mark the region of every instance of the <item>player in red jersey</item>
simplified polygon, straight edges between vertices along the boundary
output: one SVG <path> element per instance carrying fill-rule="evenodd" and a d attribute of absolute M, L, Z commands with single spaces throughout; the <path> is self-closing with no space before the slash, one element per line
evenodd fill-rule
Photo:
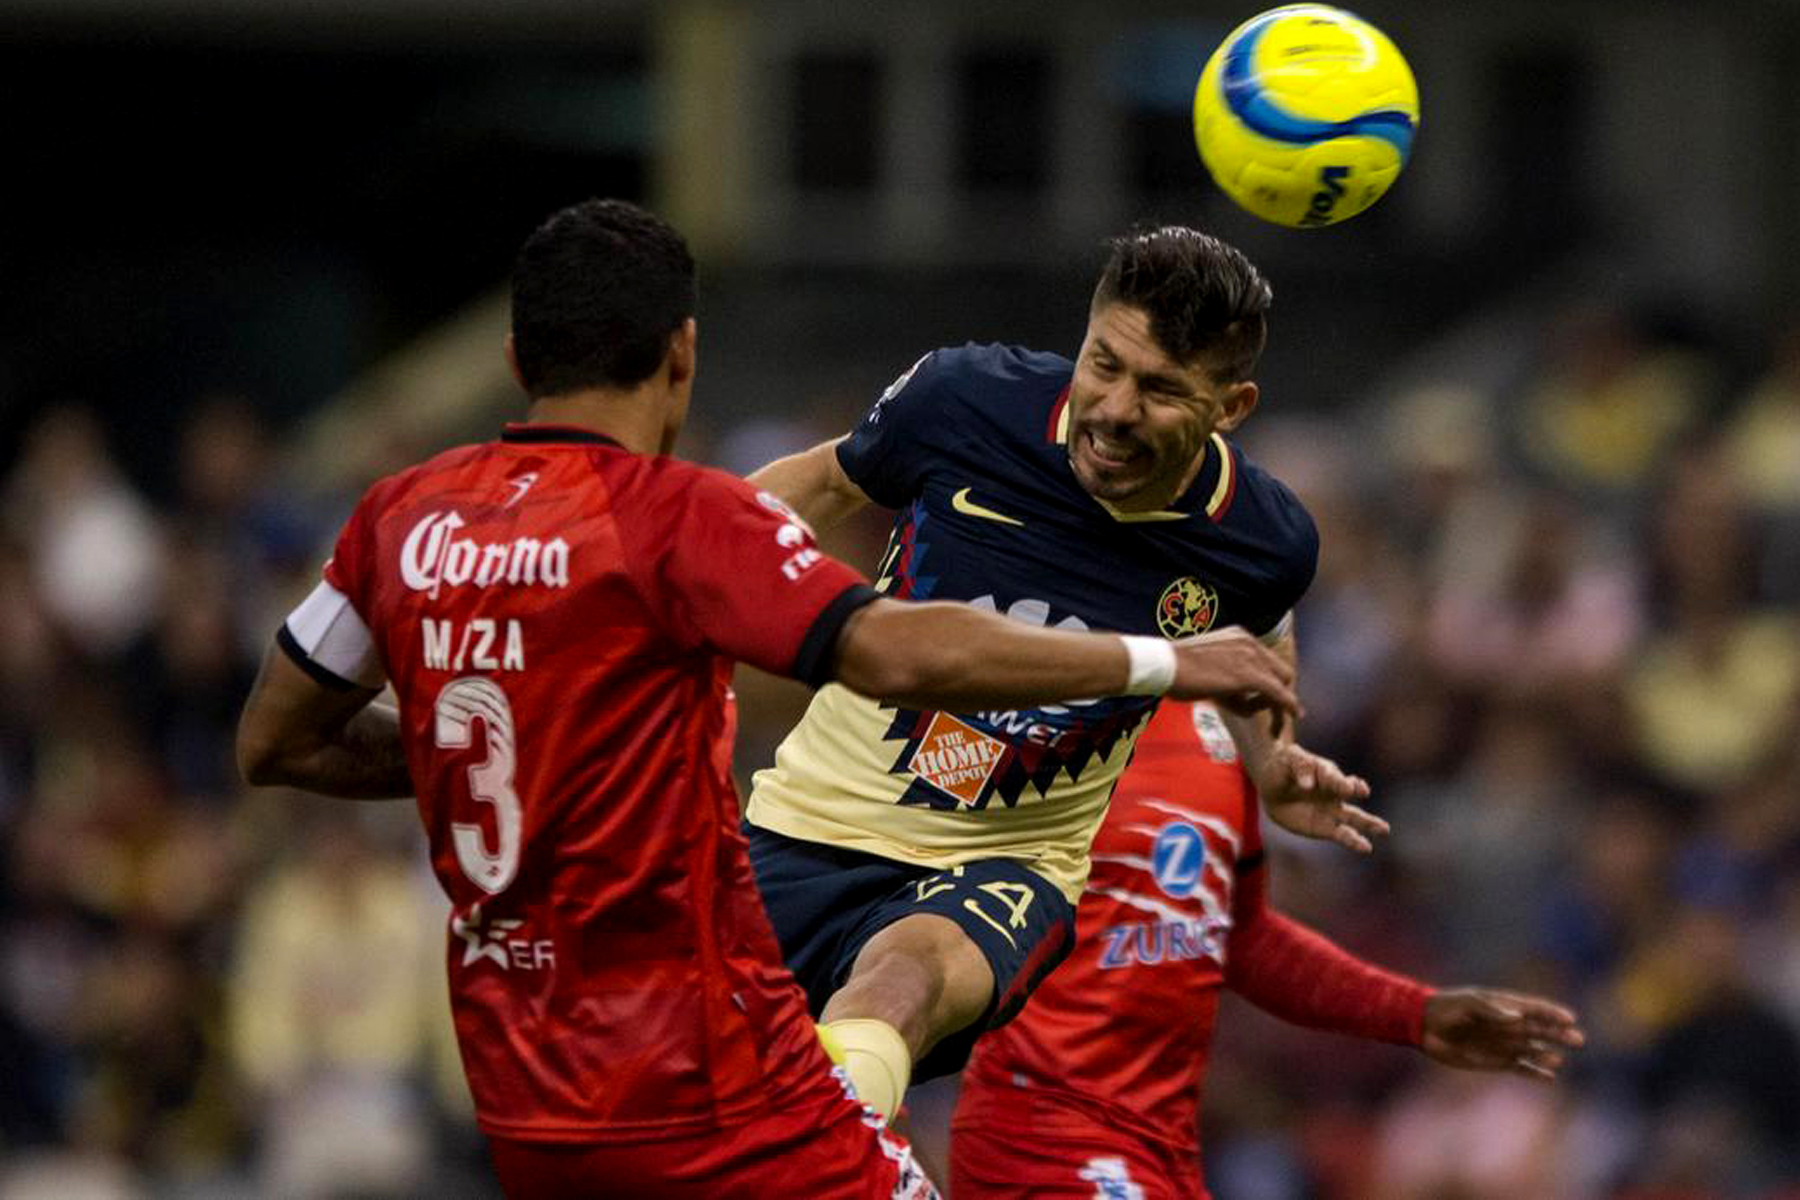
<path fill-rule="evenodd" d="M 1356 959 L 1306 927 L 1269 908 L 1257 799 L 1219 715 L 1207 705 L 1164 702 L 1141 737 L 1093 847 L 1093 871 L 1079 907 L 1077 947 L 1012 1023 L 981 1038 L 964 1076 L 951 1139 L 951 1190 L 956 1200 L 1025 1196 L 1133 1200 L 1206 1197 L 1198 1166 L 1200 1103 L 1220 989 L 1228 986 L 1267 1011 L 1296 1023 L 1419 1048 L 1448 1065 L 1552 1078 L 1582 1036 L 1572 1011 L 1537 997 L 1483 989 L 1438 990 Z"/>
<path fill-rule="evenodd" d="M 237 753 L 246 778 L 352 797 L 417 796 L 436 874 L 452 903 L 447 940 L 453 1013 L 466 1072 L 503 1186 L 514 1196 L 614 1195 L 895 1197 L 932 1194 L 906 1146 L 849 1095 L 824 1053 L 757 898 L 729 772 L 728 678 L 733 661 L 918 704 L 1010 703 L 1129 691 L 1219 695 L 1240 707 L 1294 709 L 1290 670 L 1242 631 L 1178 644 L 1036 630 L 965 606 L 880 599 L 854 571 L 821 555 L 805 525 L 775 499 L 734 478 L 665 457 L 685 417 L 695 368 L 694 265 L 678 233 L 623 202 L 589 201 L 552 216 L 523 246 L 516 268 L 508 358 L 531 401 L 528 418 L 493 442 L 454 449 L 374 484 L 347 522 L 319 587 L 286 620 L 241 718 Z M 399 707 L 372 703 L 390 683 Z"/>

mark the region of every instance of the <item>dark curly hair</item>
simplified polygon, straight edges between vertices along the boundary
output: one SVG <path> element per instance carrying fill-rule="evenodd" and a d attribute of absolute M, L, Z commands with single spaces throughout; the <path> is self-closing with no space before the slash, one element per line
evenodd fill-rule
<path fill-rule="evenodd" d="M 1260 272 L 1240 251 L 1213 236 L 1182 226 L 1143 227 L 1108 241 L 1110 253 L 1093 296 L 1094 308 L 1118 302 L 1142 309 L 1149 317 L 1151 332 L 1165 353 L 1181 364 L 1206 359 L 1212 375 L 1223 383 L 1249 379 L 1267 339 L 1266 313 L 1272 302 L 1272 289 Z"/>
<path fill-rule="evenodd" d="M 527 393 L 534 399 L 597 387 L 630 387 L 654 374 L 668 353 L 670 335 L 695 313 L 695 263 L 682 236 L 654 214 L 622 200 L 592 199 L 562 209 L 547 219 L 525 242 L 514 264 L 511 322 L 515 354 Z"/>

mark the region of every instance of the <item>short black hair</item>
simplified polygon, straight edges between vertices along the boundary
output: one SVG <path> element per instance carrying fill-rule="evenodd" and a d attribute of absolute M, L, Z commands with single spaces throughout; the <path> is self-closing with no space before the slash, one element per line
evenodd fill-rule
<path fill-rule="evenodd" d="M 654 214 L 620 199 L 590 199 L 555 212 L 526 240 L 517 257 L 513 274 L 511 326 L 516 360 L 527 393 L 534 399 L 598 387 L 630 387 L 650 377 L 666 359 L 671 335 L 695 312 L 695 263 L 682 235 Z"/>
<path fill-rule="evenodd" d="M 1109 255 L 1094 294 L 1093 307 L 1121 303 L 1142 309 L 1148 315 L 1152 334 L 1169 357 L 1185 365 L 1205 357 L 1214 376 L 1225 383 L 1249 379 L 1267 339 L 1266 313 L 1272 302 L 1272 289 L 1258 269 L 1240 251 L 1215 237 L 1184 226 L 1146 226 L 1108 241 Z"/>

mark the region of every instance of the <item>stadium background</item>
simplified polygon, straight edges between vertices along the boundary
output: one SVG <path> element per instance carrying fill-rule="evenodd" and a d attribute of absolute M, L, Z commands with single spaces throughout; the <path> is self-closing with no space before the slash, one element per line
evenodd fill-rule
<path fill-rule="evenodd" d="M 363 484 L 387 466 L 485 431 L 518 408 L 498 359 L 509 256 L 545 212 L 593 193 L 645 199 L 687 229 L 703 262 L 702 371 L 685 455 L 740 471 L 835 432 L 924 348 L 974 338 L 1073 350 L 1101 238 L 1143 217 L 1199 223 L 1242 245 L 1271 275 L 1278 299 L 1249 450 L 1302 491 L 1324 530 L 1322 572 L 1300 614 L 1308 741 L 1370 777 L 1395 834 L 1369 861 L 1281 841 L 1276 900 L 1363 953 L 1436 979 L 1527 986 L 1577 1003 L 1593 1041 L 1557 1089 L 1427 1070 L 1416 1056 L 1290 1029 L 1232 1007 L 1207 1103 L 1209 1176 L 1219 1197 L 1755 1197 L 1800 1194 L 1800 277 L 1792 211 L 1800 156 L 1800 8 L 1771 2 L 1358 5 L 1409 53 L 1426 113 L 1413 164 L 1387 200 L 1346 226 L 1302 234 L 1254 224 L 1206 183 L 1187 136 L 1187 97 L 1204 55 L 1250 9 L 1200 2 L 881 4 L 471 0 L 0 0 L 0 74 L 8 99 L 0 317 L 0 1197 L 488 1195 L 443 1025 L 438 904 L 405 806 L 351 806 L 293 794 L 244 794 L 229 764 L 230 729 L 260 652 Z M 794 687 L 743 677 L 742 767 L 762 763 L 797 709 Z M 833 543 L 866 566 L 885 531 L 875 517 Z"/>

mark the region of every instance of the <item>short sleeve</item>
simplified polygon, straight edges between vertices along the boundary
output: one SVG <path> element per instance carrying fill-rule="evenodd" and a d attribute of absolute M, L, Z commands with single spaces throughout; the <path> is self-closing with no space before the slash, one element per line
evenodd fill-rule
<path fill-rule="evenodd" d="M 878 597 L 861 574 L 821 552 L 808 525 L 776 497 L 720 472 L 697 471 L 682 485 L 671 514 L 672 524 L 659 535 L 648 582 L 650 604 L 659 611 L 670 634 L 681 644 L 711 649 L 731 659 L 817 685 L 829 680 L 838 633 L 852 612 Z"/>
<path fill-rule="evenodd" d="M 1245 468 L 1250 496 L 1239 501 L 1253 518 L 1256 542 L 1252 545 L 1260 562 L 1239 621 L 1251 632 L 1272 644 L 1286 632 L 1290 615 L 1309 588 L 1316 574 L 1320 541 L 1315 522 L 1299 498 L 1278 481 L 1258 470 Z"/>
<path fill-rule="evenodd" d="M 1289 493 L 1288 498 L 1291 505 L 1291 521 L 1290 553 L 1276 589 L 1277 595 L 1268 629 L 1256 631 L 1274 641 L 1291 630 L 1291 614 L 1309 588 L 1316 574 L 1320 545 L 1319 535 L 1314 520 L 1301 502 Z"/>
<path fill-rule="evenodd" d="M 370 569 L 374 551 L 371 512 L 375 504 L 372 488 L 362 499 L 340 532 L 331 557 L 323 569 L 324 581 L 347 598 L 355 609 L 366 616 L 372 599 Z"/>
<path fill-rule="evenodd" d="M 942 426 L 949 390 L 953 353 L 935 351 L 924 355 L 889 385 L 850 434 L 837 447 L 837 457 L 847 476 L 873 501 L 891 508 L 902 508 L 918 497 L 930 455 L 930 432 Z"/>

